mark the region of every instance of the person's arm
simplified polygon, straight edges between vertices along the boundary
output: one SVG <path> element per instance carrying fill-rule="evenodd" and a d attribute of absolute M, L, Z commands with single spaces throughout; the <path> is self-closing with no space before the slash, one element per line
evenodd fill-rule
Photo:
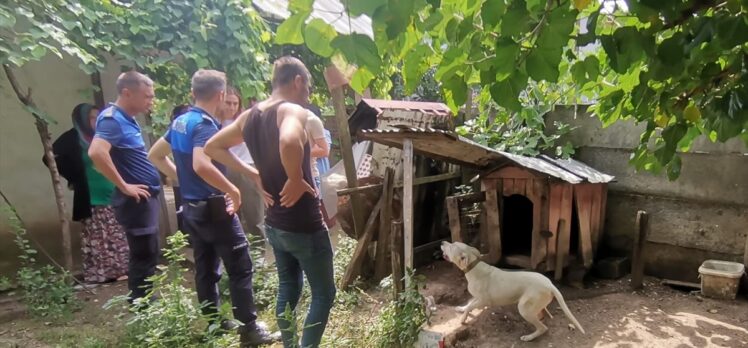
<path fill-rule="evenodd" d="M 314 139 L 313 145 L 310 152 L 311 157 L 318 158 L 323 158 L 329 156 L 329 146 L 325 138 L 319 139 Z"/>
<path fill-rule="evenodd" d="M 279 118 L 279 148 L 282 165 L 286 174 L 288 179 L 281 193 L 281 205 L 285 207 L 290 207 L 296 204 L 305 192 L 315 195 L 315 191 L 310 185 L 304 181 L 302 167 L 304 152 L 304 145 L 306 141 L 305 134 L 305 126 L 309 111 L 297 105 L 291 104 L 284 104 L 278 108 Z"/>
<path fill-rule="evenodd" d="M 259 180 L 259 175 L 258 170 L 240 159 L 233 153 L 229 149 L 243 142 L 242 130 L 240 125 L 243 124 L 250 110 L 246 110 L 235 121 L 220 130 L 205 143 L 204 152 L 207 156 L 231 169 L 246 175 L 253 180 Z"/>
<path fill-rule="evenodd" d="M 112 119 L 105 119 L 97 123 L 96 134 L 89 147 L 88 154 L 97 170 L 118 188 L 122 193 L 139 201 L 141 197 L 146 198 L 150 197 L 150 193 L 146 185 L 135 185 L 126 183 L 117 170 L 110 155 L 112 144 L 117 142 L 122 138 L 122 133 L 118 124 Z"/>
<path fill-rule="evenodd" d="M 327 157 L 329 154 L 329 147 L 326 141 L 324 131 L 324 126 L 322 120 L 311 112 L 308 115 L 307 121 L 305 127 L 310 138 L 309 141 L 311 147 L 310 152 L 310 157 L 316 158 Z"/>
<path fill-rule="evenodd" d="M 97 170 L 106 178 L 116 186 L 122 193 L 139 201 L 142 197 L 146 199 L 150 197 L 150 193 L 146 185 L 135 185 L 126 183 L 119 173 L 114 165 L 109 152 L 111 148 L 111 144 L 105 140 L 100 138 L 94 138 L 91 143 L 88 154 Z"/>
<path fill-rule="evenodd" d="M 170 144 L 166 141 L 165 137 L 162 137 L 152 146 L 148 154 L 148 158 L 156 167 L 160 171 L 167 176 L 170 180 L 175 181 L 177 180 L 176 168 L 174 164 L 168 156 L 172 152 Z"/>
<path fill-rule="evenodd" d="M 229 213 L 236 212 L 241 204 L 241 195 L 239 189 L 225 177 L 225 175 L 215 166 L 210 158 L 204 153 L 204 147 L 207 141 L 218 132 L 217 127 L 211 124 L 203 123 L 195 126 L 192 132 L 192 159 L 193 169 L 197 175 L 210 185 L 227 194 L 231 200 L 229 207 Z"/>

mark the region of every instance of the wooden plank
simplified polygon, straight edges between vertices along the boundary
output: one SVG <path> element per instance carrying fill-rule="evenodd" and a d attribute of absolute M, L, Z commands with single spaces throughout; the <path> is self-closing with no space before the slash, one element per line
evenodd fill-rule
<path fill-rule="evenodd" d="M 359 274 L 370 243 L 375 231 L 374 227 L 383 204 L 383 197 L 381 197 L 375 206 L 367 221 L 363 234 L 359 239 L 350 262 L 341 280 L 340 288 L 344 289 L 351 285 Z"/>
<path fill-rule="evenodd" d="M 513 189 L 514 183 L 514 179 L 503 179 L 502 182 L 502 192 L 503 196 L 511 196 L 513 193 L 514 187 Z"/>
<path fill-rule="evenodd" d="M 598 245 L 600 238 L 600 217 L 602 201 L 602 184 L 590 184 L 591 194 L 591 220 L 590 224 L 591 228 L 591 234 L 593 257 L 597 254 Z"/>
<path fill-rule="evenodd" d="M 457 172 L 452 172 L 430 176 L 415 178 L 413 184 L 415 186 L 437 182 L 446 181 L 461 178 L 461 173 Z M 382 184 L 373 184 L 375 185 L 370 185 L 353 188 L 349 188 L 343 189 L 337 191 L 337 195 L 340 196 L 348 195 L 354 193 L 363 193 L 367 191 L 373 191 L 378 189 L 382 187 Z M 397 182 L 394 187 L 397 188 L 403 188 L 403 182 Z"/>
<path fill-rule="evenodd" d="M 459 202 L 456 197 L 449 197 L 445 199 L 446 203 L 452 242 L 464 242 L 461 229 L 460 220 L 460 215 Z"/>
<path fill-rule="evenodd" d="M 557 281 L 561 280 L 563 274 L 564 262 L 564 258 L 568 256 L 568 244 L 565 252 L 562 248 L 561 238 L 557 238 L 557 252 L 555 256 L 554 273 L 554 279 Z M 563 219 L 558 219 L 557 224 L 557 231 L 562 231 L 566 228 L 567 222 Z"/>
<path fill-rule="evenodd" d="M 404 286 L 403 282 L 404 274 L 402 258 L 403 242 L 403 222 L 400 220 L 391 222 L 390 248 L 392 256 L 391 257 L 392 274 L 393 284 L 394 298 L 397 298 L 397 295 L 404 290 Z"/>
<path fill-rule="evenodd" d="M 549 267 L 551 263 L 547 262 L 548 257 L 549 241 L 553 234 L 550 229 L 549 220 L 549 213 L 550 215 L 549 207 L 550 189 L 549 182 L 545 179 L 538 179 L 534 181 L 535 183 L 534 191 L 540 193 L 541 208 L 540 209 L 540 227 L 539 231 L 540 243 L 540 253 L 539 258 L 541 263 L 538 265 L 541 266 L 540 271 L 549 271 L 554 269 Z M 542 266 L 545 261 L 545 267 Z"/>
<path fill-rule="evenodd" d="M 566 267 L 570 262 L 570 251 L 571 225 L 573 209 L 573 186 L 565 182 L 562 186 L 562 196 L 560 220 L 564 220 L 565 222 L 559 230 L 557 245 L 557 262 L 561 259 L 561 267 Z M 561 280 L 562 273 L 556 273 L 557 280 Z"/>
<path fill-rule="evenodd" d="M 458 204 L 468 204 L 479 203 L 485 201 L 485 194 L 482 190 L 481 192 L 451 196 L 457 200 Z M 500 184 L 500 181 L 497 181 L 496 185 Z"/>
<path fill-rule="evenodd" d="M 602 191 L 601 196 L 600 221 L 600 234 L 598 244 L 603 244 L 603 236 L 605 232 L 605 225 L 607 208 L 607 204 L 608 184 L 605 183 L 601 184 L 600 183 Z"/>
<path fill-rule="evenodd" d="M 521 168 L 513 166 L 509 166 L 495 171 L 485 176 L 486 179 L 497 179 L 501 178 L 522 179 L 534 179 L 538 177 L 531 172 Z"/>
<path fill-rule="evenodd" d="M 543 228 L 542 219 L 543 213 L 542 186 L 542 182 L 539 180 L 533 180 L 528 182 L 525 195 L 532 201 L 533 207 L 532 246 L 530 260 L 531 258 L 531 268 L 534 270 L 538 270 L 538 266 L 545 258 L 545 253 L 546 249 L 543 245 L 546 243 L 545 239 L 540 235 Z"/>
<path fill-rule="evenodd" d="M 382 197 L 382 210 L 380 214 L 379 232 L 377 240 L 374 280 L 377 281 L 386 277 L 392 269 L 389 263 L 390 237 L 389 239 L 392 217 L 392 200 L 394 188 L 394 168 L 386 168 L 385 173 Z"/>
<path fill-rule="evenodd" d="M 649 227 L 648 214 L 644 211 L 638 211 L 637 214 L 635 229 L 631 271 L 631 288 L 635 290 L 643 288 L 644 264 L 644 250 L 646 243 Z"/>
<path fill-rule="evenodd" d="M 527 186 L 532 184 L 534 180 L 520 179 L 514 179 L 513 190 L 513 194 L 516 194 L 525 196 L 529 196 L 529 192 L 531 192 L 532 188 L 528 189 Z"/>
<path fill-rule="evenodd" d="M 701 289 L 701 284 L 699 283 L 687 282 L 675 280 L 665 279 L 664 278 L 661 282 L 662 285 L 672 286 L 677 287 L 690 288 L 697 289 Z"/>
<path fill-rule="evenodd" d="M 561 218 L 561 210 L 563 187 L 561 184 L 550 184 L 549 210 L 548 225 L 550 228 L 551 236 L 547 241 L 547 247 L 548 251 L 546 259 L 548 270 L 555 270 L 556 258 L 556 253 L 558 240 L 559 228 L 558 230 L 559 221 Z"/>
<path fill-rule="evenodd" d="M 499 208 L 498 201 L 497 192 L 494 185 L 492 185 L 492 181 L 482 181 L 482 188 L 486 195 L 486 200 L 484 203 L 484 210 L 486 213 L 486 229 L 489 252 L 485 261 L 490 264 L 496 264 L 500 259 L 502 254 L 501 237 L 500 220 L 498 206 Z"/>
<path fill-rule="evenodd" d="M 580 252 L 583 262 L 585 268 L 590 268 L 592 264 L 593 260 L 591 233 L 591 228 L 590 224 L 591 220 L 591 191 L 588 185 L 582 184 L 574 185 L 574 194 L 578 217 L 579 225 L 579 244 Z"/>
<path fill-rule="evenodd" d="M 413 157 L 413 147 L 412 140 L 408 139 L 403 139 L 403 149 L 402 153 L 403 159 L 403 221 L 404 259 L 404 266 L 406 270 L 413 269 L 413 216 L 414 212 L 413 201 L 413 178 L 414 174 Z M 406 284 L 409 284 L 409 279 L 406 279 Z"/>
<path fill-rule="evenodd" d="M 348 188 L 357 188 L 358 184 L 355 164 L 353 156 L 353 150 L 348 121 L 348 117 L 345 107 L 345 100 L 343 87 L 330 88 L 333 105 L 337 122 L 340 145 Z M 353 221 L 354 235 L 361 235 L 360 232 L 364 225 L 364 219 L 363 204 L 359 195 L 353 195 L 349 201 L 351 206 Z"/>

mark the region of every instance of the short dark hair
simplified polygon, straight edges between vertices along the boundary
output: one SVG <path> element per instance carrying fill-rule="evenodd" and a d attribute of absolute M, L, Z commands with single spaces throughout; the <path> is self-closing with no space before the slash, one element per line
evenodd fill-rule
<path fill-rule="evenodd" d="M 153 86 L 153 82 L 147 75 L 140 73 L 136 71 L 128 71 L 119 75 L 119 76 L 116 82 L 116 89 L 118 94 L 121 94 L 125 89 L 134 90 L 138 88 L 142 85 Z"/>
<path fill-rule="evenodd" d="M 206 100 L 214 97 L 218 93 L 226 90 L 226 78 L 225 73 L 215 70 L 200 69 L 193 75 L 191 83 L 193 95 L 196 100 Z"/>
<path fill-rule="evenodd" d="M 279 58 L 274 62 L 273 67 L 272 87 L 277 88 L 291 83 L 297 76 L 301 76 L 309 82 L 311 79 L 310 73 L 302 61 L 292 56 L 284 56 Z"/>
<path fill-rule="evenodd" d="M 179 116 L 187 112 L 189 108 L 189 104 L 181 104 L 175 106 L 172 111 L 171 118 L 172 121 L 176 119 Z"/>

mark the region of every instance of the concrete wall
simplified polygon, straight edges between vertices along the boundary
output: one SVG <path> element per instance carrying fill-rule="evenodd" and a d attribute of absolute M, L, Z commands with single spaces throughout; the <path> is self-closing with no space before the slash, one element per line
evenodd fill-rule
<path fill-rule="evenodd" d="M 610 184 L 602 255 L 607 254 L 628 255 L 631 251 L 637 209 L 650 213 L 650 231 L 646 252 L 646 273 L 660 277 L 697 282 L 698 267 L 704 260 L 712 258 L 742 262 L 745 242 L 748 237 L 748 150 L 740 140 L 735 139 L 725 144 L 713 143 L 703 138 L 697 140 L 691 152 L 682 154 L 682 170 L 679 180 L 670 182 L 665 175 L 658 176 L 647 173 L 637 173 L 628 162 L 633 149 L 637 145 L 643 127 L 630 122 L 619 122 L 603 130 L 599 120 L 579 110 L 575 115 L 574 109 L 558 109 L 546 116 L 546 124 L 562 121 L 577 127 L 568 138 L 577 148 L 577 158 L 598 169 L 616 176 L 617 182 Z"/>
<path fill-rule="evenodd" d="M 4 73 L 0 72 L 0 189 L 16 208 L 31 235 L 57 262 L 62 262 L 61 234 L 49 172 L 42 162 L 43 149 L 31 115 L 23 109 L 16 97 Z M 40 62 L 30 63 L 15 72 L 21 85 L 32 90 L 34 100 L 39 108 L 45 111 L 56 120 L 58 124 L 50 125 L 53 140 L 72 127 L 70 116 L 73 107 L 81 102 L 93 102 L 90 78 L 79 69 L 77 62 L 72 59 L 62 60 L 50 57 Z M 0 211 L 0 276 L 12 276 L 17 266 L 18 251 L 13 242 L 13 234 L 9 228 L 6 213 Z M 114 95 L 114 83 L 117 73 L 116 65 L 111 65 L 116 69 L 102 73 L 105 97 L 109 101 Z M 76 265 L 80 262 L 79 223 L 71 223 Z M 72 192 L 66 192 L 68 214 L 72 213 Z M 0 209 L 4 209 L 4 203 L 0 203 Z"/>

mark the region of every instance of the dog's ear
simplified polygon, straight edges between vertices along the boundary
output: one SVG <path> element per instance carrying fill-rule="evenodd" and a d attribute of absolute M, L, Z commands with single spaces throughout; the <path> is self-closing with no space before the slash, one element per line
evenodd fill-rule
<path fill-rule="evenodd" d="M 480 251 L 474 247 L 468 246 L 467 250 L 477 258 L 480 258 L 481 256 Z"/>

